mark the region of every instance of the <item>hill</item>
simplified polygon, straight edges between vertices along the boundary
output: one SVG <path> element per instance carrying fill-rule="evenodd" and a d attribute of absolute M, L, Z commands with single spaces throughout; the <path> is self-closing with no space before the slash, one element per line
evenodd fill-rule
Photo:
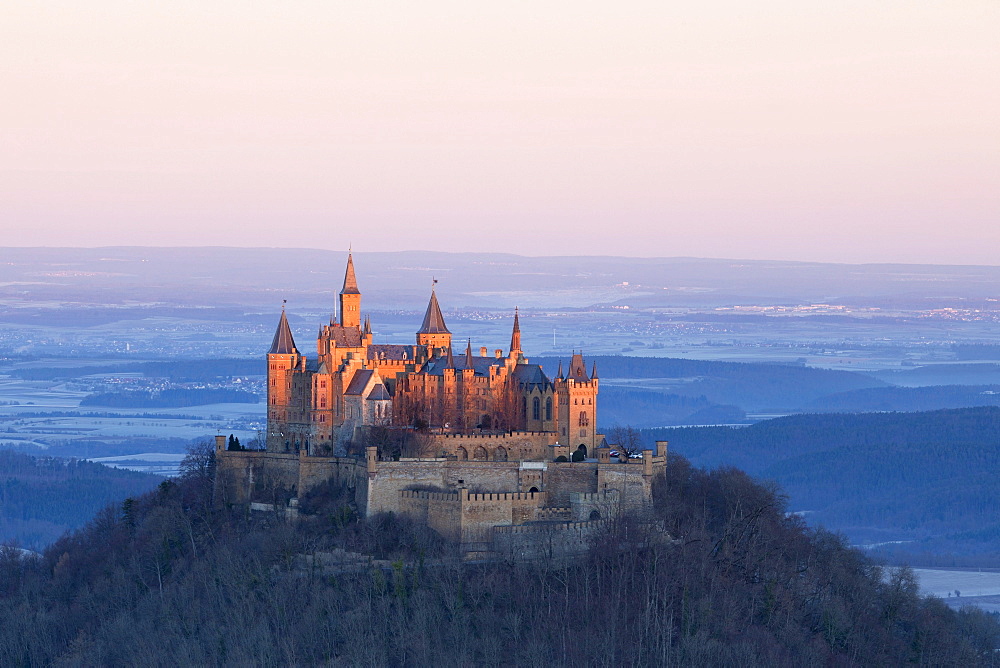
<path fill-rule="evenodd" d="M 746 412 L 771 411 L 792 411 L 827 395 L 869 388 L 886 387 L 885 382 L 864 374 L 779 364 L 722 362 L 681 359 L 619 356 L 591 356 L 587 360 L 596 363 L 602 386 L 602 403 L 608 390 L 618 386 L 704 400 L 706 406 L 735 406 Z M 616 412 L 606 413 L 602 404 L 602 424 L 632 423 L 631 416 Z M 559 358 L 534 357 L 531 361 L 542 365 L 551 377 L 557 373 Z M 640 411 L 635 411 L 636 417 L 644 414 Z"/>
<path fill-rule="evenodd" d="M 705 466 L 731 465 L 743 468 L 753 475 L 777 481 L 788 493 L 792 510 L 808 512 L 809 522 L 848 532 L 853 539 L 907 540 L 912 552 L 965 555 L 1000 551 L 1000 526 L 995 513 L 1000 497 L 995 480 L 1000 467 L 1000 407 L 983 407 L 911 413 L 796 415 L 761 422 L 746 428 L 689 428 L 645 430 L 646 439 L 669 439 L 672 449 Z"/>
<path fill-rule="evenodd" d="M 0 449 L 0 542 L 16 539 L 23 547 L 40 548 L 52 542 L 68 530 L 78 528 L 90 521 L 96 512 L 108 504 L 153 489 L 162 479 L 158 476 L 112 468 L 86 461 L 61 459 L 50 457 L 35 457 Z"/>
<path fill-rule="evenodd" d="M 778 489 L 763 487 L 735 469 L 700 470 L 674 455 L 666 478 L 657 485 L 654 515 L 612 524 L 581 559 L 470 563 L 453 562 L 442 539 L 389 515 L 359 520 L 346 491 L 329 486 L 302 500 L 306 519 L 291 525 L 269 515 L 254 520 L 241 510 L 213 506 L 211 452 L 191 458 L 181 479 L 161 484 L 158 490 L 101 512 L 87 528 L 67 535 L 34 560 L 14 550 L 0 550 L 0 665 L 301 665 L 902 665 L 995 665 L 1000 629 L 987 614 L 974 610 L 952 611 L 941 600 L 920 598 L 910 570 L 887 573 L 832 534 L 806 529 L 800 519 L 787 514 Z M 320 557 L 339 548 L 381 559 L 361 568 L 322 564 Z"/>

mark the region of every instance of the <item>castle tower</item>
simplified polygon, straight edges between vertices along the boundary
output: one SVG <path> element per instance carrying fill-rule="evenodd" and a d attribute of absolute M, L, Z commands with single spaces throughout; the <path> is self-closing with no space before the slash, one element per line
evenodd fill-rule
<path fill-rule="evenodd" d="M 293 377 L 300 364 L 301 358 L 295 344 L 283 305 L 278 325 L 270 348 L 267 354 L 268 369 L 267 374 L 267 410 L 268 420 L 267 449 L 280 446 L 281 434 L 285 431 L 284 426 L 289 419 L 289 413 L 294 412 L 293 399 Z"/>
<path fill-rule="evenodd" d="M 433 356 L 433 349 L 444 348 L 451 350 L 451 334 L 446 325 L 433 287 L 422 325 L 416 336 L 417 345 L 426 346 L 428 357 Z"/>
<path fill-rule="evenodd" d="M 339 297 L 341 325 L 346 328 L 361 327 L 360 309 L 361 303 L 361 294 L 358 288 L 353 261 L 352 254 L 349 252 L 343 287 Z"/>
<path fill-rule="evenodd" d="M 593 374 L 588 376 L 582 354 L 576 353 L 572 357 L 566 377 L 562 378 L 562 368 L 560 363 L 559 374 L 554 382 L 558 407 L 558 417 L 557 432 L 562 443 L 568 445 L 574 450 L 580 445 L 584 445 L 591 454 L 598 445 L 596 431 L 597 423 L 596 419 L 597 397 L 599 386 L 599 381 L 596 375 L 596 363 L 593 368 Z"/>

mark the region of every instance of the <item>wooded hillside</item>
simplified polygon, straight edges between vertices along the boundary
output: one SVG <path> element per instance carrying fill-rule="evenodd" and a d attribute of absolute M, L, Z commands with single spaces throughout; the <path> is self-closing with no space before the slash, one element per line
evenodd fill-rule
<path fill-rule="evenodd" d="M 613 524 L 585 557 L 576 560 L 464 564 L 449 560 L 450 548 L 427 530 L 387 515 L 360 521 L 346 491 L 330 485 L 302 501 L 309 518 L 292 526 L 273 516 L 248 518 L 243 509 L 213 506 L 211 452 L 188 461 L 184 478 L 100 513 L 86 529 L 64 537 L 35 561 L 10 550 L 0 552 L 0 665 L 151 665 L 673 665 L 995 665 L 998 627 L 988 615 L 977 611 L 954 612 L 937 599 L 921 599 L 910 571 L 888 575 L 833 534 L 810 530 L 786 511 L 781 494 L 732 469 L 709 471 L 693 468 L 680 456 L 671 457 L 667 478 L 655 487 L 655 511 Z M 391 561 L 358 570 L 309 568 L 306 556 L 340 547 Z"/>

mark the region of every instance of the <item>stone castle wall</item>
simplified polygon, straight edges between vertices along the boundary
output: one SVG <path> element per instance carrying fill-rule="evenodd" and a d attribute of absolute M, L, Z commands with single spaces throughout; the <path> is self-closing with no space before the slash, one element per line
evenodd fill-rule
<path fill-rule="evenodd" d="M 517 431 L 498 434 L 435 434 L 430 437 L 429 452 L 463 460 L 486 461 L 509 461 L 540 460 L 547 459 L 551 451 L 550 447 L 556 442 L 556 434 L 552 432 Z"/>
<path fill-rule="evenodd" d="M 246 503 L 252 501 L 262 501 L 273 503 L 278 497 L 302 495 L 328 480 L 342 481 L 354 492 L 355 500 L 362 514 L 367 513 L 368 487 L 368 478 L 363 460 L 349 457 L 311 457 L 304 454 L 278 453 L 263 451 L 238 451 L 216 450 L 217 476 L 217 496 L 224 503 Z"/>

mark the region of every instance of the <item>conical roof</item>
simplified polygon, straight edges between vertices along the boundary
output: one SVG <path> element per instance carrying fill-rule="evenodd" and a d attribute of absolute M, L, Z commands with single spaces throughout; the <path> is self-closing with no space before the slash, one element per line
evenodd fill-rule
<path fill-rule="evenodd" d="M 430 300 L 420 330 L 416 333 L 421 334 L 450 333 L 445 324 L 443 316 L 434 290 L 432 289 Z"/>
<path fill-rule="evenodd" d="M 296 348 L 290 327 L 283 307 L 278 325 L 268 354 L 290 354 L 296 352 Z"/>
<path fill-rule="evenodd" d="M 518 310 L 516 307 L 512 331 L 510 350 L 511 353 L 521 352 L 521 334 L 519 324 L 519 317 Z"/>
<path fill-rule="evenodd" d="M 353 261 L 351 252 L 349 254 L 343 288 L 340 294 L 360 294 L 357 283 Z"/>

